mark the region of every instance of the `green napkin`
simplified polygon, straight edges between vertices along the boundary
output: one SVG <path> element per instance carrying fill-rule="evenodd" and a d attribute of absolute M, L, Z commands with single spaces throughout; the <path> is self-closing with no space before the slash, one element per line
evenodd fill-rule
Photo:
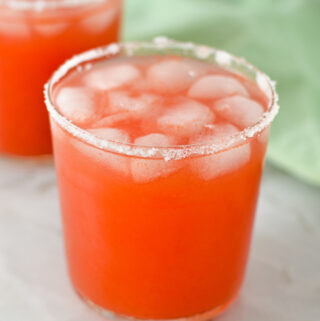
<path fill-rule="evenodd" d="M 271 161 L 299 177 L 311 183 L 320 185 L 320 25 L 320 0 L 126 0 L 126 17 L 124 35 L 125 40 L 147 40 L 159 35 L 164 35 L 178 40 L 192 41 L 209 45 L 229 51 L 237 55 L 242 56 L 268 74 L 272 79 L 277 81 L 277 88 L 280 98 L 281 111 L 273 125 L 271 139 L 268 152 L 268 156 Z"/>

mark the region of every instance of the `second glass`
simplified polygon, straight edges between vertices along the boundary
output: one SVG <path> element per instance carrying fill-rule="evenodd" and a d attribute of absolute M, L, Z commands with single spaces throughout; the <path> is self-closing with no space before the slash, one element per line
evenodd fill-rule
<path fill-rule="evenodd" d="M 6 0 L 0 2 L 0 153 L 13 155 L 28 156 L 47 154 L 51 153 L 51 147 L 48 117 L 43 103 L 42 94 L 43 85 L 55 69 L 68 58 L 75 54 L 93 47 L 117 41 L 119 36 L 122 0 L 80 0 L 76 1 L 64 0 L 56 1 Z"/>

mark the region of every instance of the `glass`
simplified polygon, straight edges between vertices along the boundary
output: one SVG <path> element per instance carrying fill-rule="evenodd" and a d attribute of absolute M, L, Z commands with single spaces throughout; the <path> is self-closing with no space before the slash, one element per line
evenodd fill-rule
<path fill-rule="evenodd" d="M 139 43 L 115 44 L 87 52 L 70 60 L 53 75 L 45 90 L 47 108 L 50 113 L 66 250 L 70 275 L 74 288 L 85 301 L 106 316 L 119 320 L 128 318 L 143 319 L 184 319 L 207 320 L 222 312 L 236 299 L 243 281 L 248 256 L 256 206 L 271 122 L 278 112 L 277 97 L 272 83 L 268 77 L 243 60 L 213 48 L 186 43 L 179 43 L 158 37 L 153 43 Z M 54 91 L 62 85 L 65 78 L 75 72 L 86 69 L 99 62 L 116 57 L 136 56 L 147 57 L 152 55 L 176 55 L 192 58 L 222 67 L 253 80 L 268 98 L 268 109 L 256 124 L 220 143 L 171 147 L 141 146 L 100 139 L 72 123 L 60 114 L 53 101 Z M 251 157 L 247 164 L 230 173 L 223 174 L 218 177 L 196 177 L 189 168 L 190 162 L 208 161 L 215 166 L 215 159 L 237 149 L 251 147 Z M 179 174 L 143 182 L 119 175 L 115 168 L 129 161 L 141 162 L 146 170 L 155 166 L 180 166 Z"/>
<path fill-rule="evenodd" d="M 48 79 L 54 70 L 68 58 L 75 54 L 96 46 L 104 45 L 118 40 L 119 34 L 122 0 L 93 0 L 88 1 L 74 0 L 47 1 L 43 0 L 37 1 L 25 0 L 21 1 L 5 0 L 0 2 L 0 153 L 24 156 L 31 156 L 51 153 L 50 131 L 48 118 L 43 101 L 42 91 L 43 85 Z"/>

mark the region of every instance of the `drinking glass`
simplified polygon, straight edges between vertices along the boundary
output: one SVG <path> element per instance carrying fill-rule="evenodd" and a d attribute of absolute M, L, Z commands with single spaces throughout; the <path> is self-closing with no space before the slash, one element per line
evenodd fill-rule
<path fill-rule="evenodd" d="M 0 5 L 0 153 L 21 156 L 30 156 L 47 154 L 51 153 L 51 143 L 48 116 L 43 103 L 43 86 L 55 69 L 68 58 L 75 54 L 94 47 L 104 45 L 118 40 L 121 14 L 122 0 L 34 0 L 1 0 Z"/>
<path fill-rule="evenodd" d="M 207 320 L 225 310 L 237 297 L 244 278 L 249 251 L 253 224 L 271 123 L 278 111 L 277 97 L 273 84 L 267 76 L 248 63 L 225 52 L 209 47 L 157 38 L 154 42 L 114 44 L 78 55 L 59 68 L 50 80 L 45 91 L 47 107 L 50 114 L 66 251 L 70 275 L 74 288 L 85 301 L 105 315 L 116 319 Z M 77 126 L 61 114 L 56 106 L 54 97 L 57 89 L 63 87 L 66 77 L 105 61 L 123 57 L 137 57 L 141 60 L 157 55 L 180 56 L 205 62 L 210 66 L 221 67 L 253 81 L 268 99 L 268 108 L 258 122 L 218 144 L 207 143 L 203 144 L 165 147 L 134 145 L 98 138 L 86 130 Z M 168 167 L 180 169 L 174 174 L 161 177 L 161 170 Z M 252 151 L 244 164 L 240 158 L 243 152 Z M 228 169 L 230 162 L 236 166 Z"/>

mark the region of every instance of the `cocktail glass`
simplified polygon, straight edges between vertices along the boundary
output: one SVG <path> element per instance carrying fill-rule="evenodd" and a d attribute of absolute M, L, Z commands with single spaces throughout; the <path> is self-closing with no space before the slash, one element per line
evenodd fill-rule
<path fill-rule="evenodd" d="M 68 58 L 75 54 L 94 47 L 104 45 L 118 40 L 121 14 L 122 0 L 42 0 L 38 1 L 26 0 L 2 0 L 0 4 L 0 153 L 21 156 L 30 156 L 47 154 L 51 153 L 51 146 L 48 116 L 43 103 L 42 89 L 44 84 L 56 68 Z"/>
<path fill-rule="evenodd" d="M 154 42 L 115 44 L 84 53 L 68 61 L 53 76 L 45 89 L 46 101 L 51 120 L 57 174 L 69 272 L 74 288 L 85 301 L 107 316 L 119 320 L 130 318 L 139 319 L 170 320 L 174 319 L 207 320 L 225 310 L 237 297 L 244 278 L 249 251 L 253 224 L 271 123 L 278 111 L 277 97 L 273 84 L 267 76 L 248 63 L 225 52 L 204 46 L 171 41 L 164 38 L 157 38 Z M 267 98 L 269 106 L 257 123 L 218 143 L 166 147 L 156 146 L 141 146 L 98 138 L 88 131 L 77 126 L 59 112 L 54 99 L 56 88 L 61 88 L 65 78 L 75 72 L 87 69 L 100 62 L 114 58 L 138 56 L 142 59 L 155 55 L 182 56 L 205 62 L 212 66 L 218 66 L 254 81 Z M 168 168 L 180 168 L 175 174 L 168 174 Z"/>

